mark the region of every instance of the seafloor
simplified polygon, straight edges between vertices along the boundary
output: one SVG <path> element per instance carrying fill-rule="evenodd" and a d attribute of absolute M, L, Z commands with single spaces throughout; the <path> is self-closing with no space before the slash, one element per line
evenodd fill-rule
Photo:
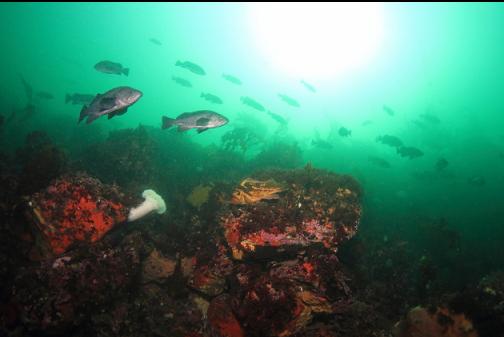
<path fill-rule="evenodd" d="M 462 287 L 449 280 L 460 276 L 441 272 L 442 268 L 462 261 L 453 252 L 457 250 L 457 234 L 438 219 L 426 219 L 417 235 L 430 243 L 431 254 L 423 254 L 400 235 L 383 237 L 373 232 L 372 219 L 366 219 L 362 187 L 353 177 L 318 169 L 302 162 L 301 150 L 294 144 L 277 143 L 264 148 L 256 157 L 245 159 L 238 147 L 250 140 L 242 133 L 230 133 L 223 139 L 228 146 L 223 148 L 204 148 L 177 134 L 146 127 L 114 131 L 105 141 L 82 141 L 83 146 L 69 153 L 53 143 L 44 132 L 31 132 L 23 146 L 12 153 L 1 155 L 0 172 L 0 336 L 150 336 L 183 337 L 294 336 L 344 337 L 390 336 L 403 337 L 472 336 L 491 337 L 504 336 L 504 274 L 494 273 Z M 153 212 L 134 222 L 127 222 L 128 210 L 143 202 L 142 191 L 152 188 L 165 199 L 167 210 L 163 215 Z"/>

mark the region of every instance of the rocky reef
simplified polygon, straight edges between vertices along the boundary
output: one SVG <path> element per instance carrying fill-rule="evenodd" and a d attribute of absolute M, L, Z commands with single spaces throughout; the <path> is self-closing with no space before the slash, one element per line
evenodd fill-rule
<path fill-rule="evenodd" d="M 117 187 L 105 185 L 98 180 L 83 174 L 63 176 L 29 198 L 25 214 L 36 234 L 32 244 L 39 254 L 34 256 L 40 261 L 20 269 L 13 283 L 9 305 L 26 333 L 68 333 L 84 327 L 83 331 L 107 331 L 106 335 L 131 335 L 154 328 L 162 336 L 212 335 L 217 336 L 287 336 L 301 333 L 317 317 L 327 317 L 339 310 L 352 296 L 346 275 L 336 255 L 338 246 L 356 233 L 361 213 L 359 184 L 351 178 L 308 167 L 303 169 L 259 171 L 235 184 L 219 185 L 206 190 L 199 204 L 201 219 L 193 218 L 196 222 L 207 221 L 206 232 L 207 242 L 192 249 L 177 249 L 157 239 L 158 235 L 150 231 L 118 235 L 122 229 L 113 229 L 114 235 L 106 234 L 125 220 L 125 212 L 132 203 Z M 102 312 L 105 307 L 114 308 L 107 314 Z M 213 211 L 204 210 L 209 202 Z M 175 319 L 184 316 L 182 322 Z"/>
<path fill-rule="evenodd" d="M 364 337 L 477 337 L 500 337 L 504 328 L 502 272 L 490 274 L 479 282 L 456 291 L 447 291 L 439 270 L 469 259 L 461 253 L 459 235 L 444 220 L 424 221 L 407 242 L 396 227 L 392 228 L 390 236 L 368 231 L 363 235 L 361 225 L 365 216 L 362 187 L 353 177 L 307 166 L 300 167 L 301 153 L 298 145 L 274 142 L 263 147 L 252 160 L 240 153 L 258 144 L 237 132 L 228 134 L 222 148 L 211 146 L 203 148 L 178 134 L 140 127 L 112 133 L 109 138 L 90 145 L 82 158 L 72 161 L 42 133 L 32 133 L 16 158 L 4 154 L 0 163 L 0 263 L 0 336 L 82 336 L 125 337 L 148 336 L 185 337 Z M 141 191 L 153 187 L 168 201 L 166 214 L 152 214 L 133 222 L 126 222 L 128 211 L 139 203 Z M 421 253 L 420 243 L 430 249 Z"/>

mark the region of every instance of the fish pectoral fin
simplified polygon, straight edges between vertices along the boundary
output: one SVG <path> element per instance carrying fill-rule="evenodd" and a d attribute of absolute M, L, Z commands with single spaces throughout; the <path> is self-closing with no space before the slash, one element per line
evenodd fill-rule
<path fill-rule="evenodd" d="M 199 133 L 201 133 L 209 129 L 210 128 L 201 128 L 196 131 Z"/>
<path fill-rule="evenodd" d="M 209 124 L 207 123 L 211 120 L 209 118 L 201 117 L 203 118 L 199 118 L 196 122 L 196 125 L 199 126 L 205 126 Z"/>
<path fill-rule="evenodd" d="M 191 129 L 191 127 L 187 126 L 179 126 L 178 128 L 178 132 L 183 132 Z"/>
<path fill-rule="evenodd" d="M 113 117 L 113 116 L 122 115 L 127 112 L 127 107 L 120 109 L 109 114 L 109 119 Z"/>

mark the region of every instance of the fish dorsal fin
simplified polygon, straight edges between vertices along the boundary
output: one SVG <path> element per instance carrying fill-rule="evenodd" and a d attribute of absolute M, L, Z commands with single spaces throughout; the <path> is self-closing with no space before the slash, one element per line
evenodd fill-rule
<path fill-rule="evenodd" d="M 205 126 L 209 124 L 207 123 L 211 120 L 209 118 L 201 117 L 203 118 L 199 118 L 196 122 L 196 125 L 199 126 Z"/>
<path fill-rule="evenodd" d="M 179 119 L 186 118 L 191 116 L 195 113 L 191 112 L 186 112 L 181 114 L 176 118 Z"/>

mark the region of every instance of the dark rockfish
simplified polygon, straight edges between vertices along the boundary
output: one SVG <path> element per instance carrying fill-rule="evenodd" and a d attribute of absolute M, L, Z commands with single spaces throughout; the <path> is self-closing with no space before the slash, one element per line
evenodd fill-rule
<path fill-rule="evenodd" d="M 352 131 L 344 127 L 341 127 L 338 132 L 339 135 L 343 137 L 346 137 L 351 136 Z"/>
<path fill-rule="evenodd" d="M 206 73 L 202 67 L 192 62 L 188 61 L 180 62 L 182 61 L 177 61 L 175 65 L 188 70 L 198 75 L 205 75 Z"/>
<path fill-rule="evenodd" d="M 316 92 L 316 90 L 314 86 L 310 84 L 303 80 L 301 80 L 300 83 L 308 90 L 314 93 Z"/>
<path fill-rule="evenodd" d="M 437 171 L 439 171 L 443 170 L 448 167 L 449 163 L 445 158 L 441 158 L 436 162 L 435 167 Z"/>
<path fill-rule="evenodd" d="M 149 41 L 156 45 L 161 46 L 162 44 L 160 41 L 155 38 L 150 38 Z"/>
<path fill-rule="evenodd" d="M 281 116 L 277 114 L 273 113 L 270 111 L 267 112 L 270 117 L 280 124 L 285 126 L 286 124 L 287 126 L 288 122 L 286 119 Z"/>
<path fill-rule="evenodd" d="M 393 116 L 395 115 L 395 111 L 393 109 L 386 105 L 383 105 L 383 109 L 388 115 Z"/>
<path fill-rule="evenodd" d="M 440 123 L 440 119 L 436 116 L 432 114 L 426 113 L 422 114 L 419 116 L 425 121 L 432 124 L 438 124 Z"/>
<path fill-rule="evenodd" d="M 197 129 L 197 132 L 200 133 L 212 128 L 216 128 L 224 125 L 228 123 L 228 119 L 225 117 L 215 112 L 206 110 L 199 111 L 183 113 L 175 119 L 164 116 L 162 118 L 162 129 L 169 128 L 173 126 L 178 126 L 178 131 L 181 132 L 186 131 L 192 129 Z"/>
<path fill-rule="evenodd" d="M 286 95 L 282 94 L 278 94 L 279 97 L 286 103 L 291 106 L 296 107 L 300 107 L 300 106 L 299 102 L 292 98 Z"/>
<path fill-rule="evenodd" d="M 397 137 L 389 135 L 385 135 L 377 137 L 376 141 L 381 143 L 387 145 L 398 148 L 402 146 L 403 144 L 403 142 Z"/>
<path fill-rule="evenodd" d="M 327 141 L 320 139 L 316 140 L 312 140 L 312 145 L 318 148 L 323 149 L 332 149 L 333 147 L 333 145 Z"/>
<path fill-rule="evenodd" d="M 414 147 L 413 147 L 402 146 L 397 148 L 397 153 L 403 157 L 407 157 L 411 159 L 417 158 L 423 156 L 424 154 L 422 151 Z"/>
<path fill-rule="evenodd" d="M 124 68 L 120 63 L 116 63 L 111 61 L 102 61 L 97 63 L 94 67 L 97 71 L 99 71 L 103 73 L 111 74 L 115 74 L 119 75 L 123 74 L 127 76 L 129 75 L 129 68 Z"/>
<path fill-rule="evenodd" d="M 67 104 L 69 103 L 81 105 L 88 105 L 92 102 L 95 97 L 95 95 L 73 93 L 75 94 L 66 94 L 65 103 Z"/>
<path fill-rule="evenodd" d="M 236 85 L 240 85 L 242 84 L 241 80 L 234 76 L 227 74 L 223 74 L 222 77 L 228 81 Z"/>
<path fill-rule="evenodd" d="M 37 92 L 36 96 L 40 98 L 50 100 L 48 99 L 53 99 L 54 97 L 54 95 L 50 94 L 52 93 L 42 91 L 38 91 L 40 92 Z"/>
<path fill-rule="evenodd" d="M 142 92 L 130 87 L 123 86 L 112 89 L 103 94 L 99 94 L 94 98 L 89 107 L 84 105 L 80 113 L 79 122 L 80 122 L 87 117 L 86 123 L 89 124 L 96 119 L 107 114 L 109 119 L 117 115 L 121 115 L 127 112 L 128 107 L 132 105 L 142 97 Z"/>
<path fill-rule="evenodd" d="M 192 86 L 191 82 L 183 78 L 179 77 L 172 77 L 172 80 L 176 82 L 178 84 L 184 87 L 192 87 Z"/>
<path fill-rule="evenodd" d="M 379 167 L 384 168 L 390 168 L 391 166 L 389 162 L 381 158 L 373 156 L 369 156 L 368 158 L 371 163 Z"/>
<path fill-rule="evenodd" d="M 216 104 L 221 104 L 224 102 L 217 96 L 212 94 L 206 93 L 201 93 L 201 97 L 210 102 Z"/>
<path fill-rule="evenodd" d="M 242 103 L 259 111 L 265 111 L 265 107 L 253 99 L 249 97 L 244 96 L 240 98 Z"/>

